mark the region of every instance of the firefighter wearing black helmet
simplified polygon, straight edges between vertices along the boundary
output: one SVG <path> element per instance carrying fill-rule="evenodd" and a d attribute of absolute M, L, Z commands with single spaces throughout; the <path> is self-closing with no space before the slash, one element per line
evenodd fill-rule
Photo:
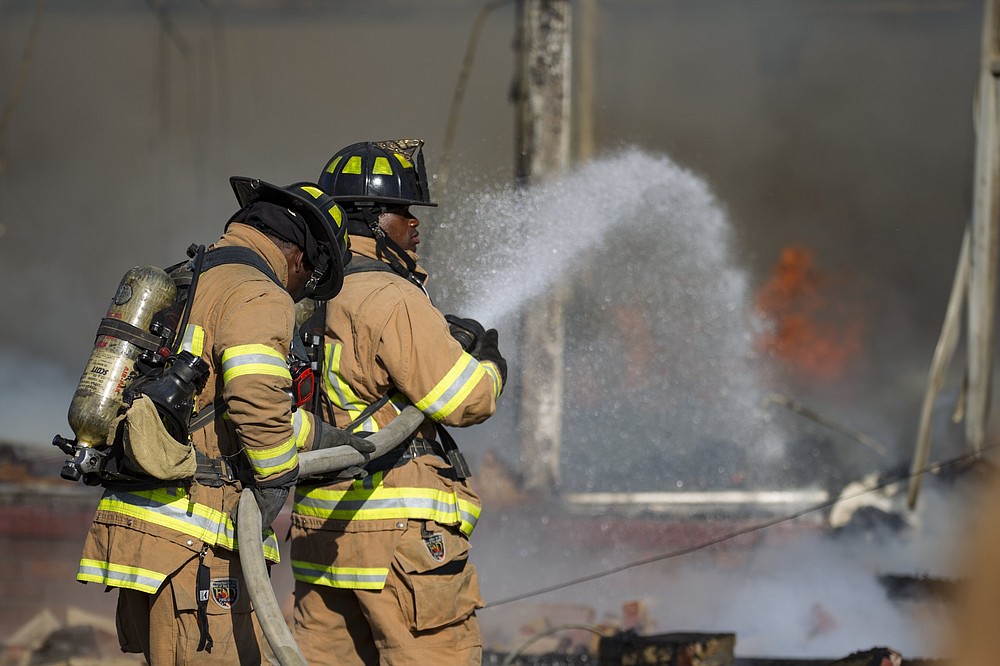
<path fill-rule="evenodd" d="M 479 517 L 480 501 L 471 485 L 465 460 L 443 426 L 471 426 L 493 415 L 506 378 L 506 362 L 498 350 L 496 330 L 486 331 L 473 320 L 446 319 L 423 290 L 427 276 L 415 251 L 420 239 L 416 207 L 431 206 L 420 140 L 356 143 L 336 153 L 321 173 L 320 184 L 345 209 L 353 256 L 339 297 L 325 305 L 325 384 L 333 413 L 324 416 L 341 428 L 358 433 L 377 431 L 391 421 L 407 403 L 415 405 L 428 416 L 415 437 L 347 479 L 300 479 L 293 506 L 291 559 L 296 584 L 293 633 L 308 663 L 337 665 L 480 664 L 483 645 L 475 613 L 482 605 L 475 568 L 469 561 L 469 538 Z M 465 331 L 466 349 L 452 333 Z"/>
<path fill-rule="evenodd" d="M 340 289 L 348 253 L 341 209 L 313 183 L 280 187 L 247 178 L 232 178 L 239 205 L 220 239 L 196 260 L 175 266 L 172 275 L 188 275 L 187 324 L 177 331 L 177 346 L 205 363 L 208 379 L 194 401 L 198 417 L 209 416 L 199 427 L 192 427 L 186 445 L 193 448 L 195 464 L 190 477 L 178 478 L 171 469 L 129 468 L 129 475 L 103 482 L 105 489 L 86 539 L 76 580 L 118 588 L 117 630 L 123 652 L 143 653 L 150 664 L 260 664 L 262 636 L 254 619 L 235 548 L 237 541 L 234 511 L 242 489 L 252 490 L 262 511 L 265 557 L 278 561 L 278 545 L 270 528 L 298 474 L 298 450 L 347 443 L 333 428 L 294 406 L 289 396 L 292 380 L 288 365 L 294 318 L 294 301 L 308 295 L 318 299 L 332 298 Z M 108 438 L 119 437 L 123 427 L 132 450 L 140 450 L 156 426 L 132 411 L 139 401 L 127 410 Z M 372 450 L 368 443 L 357 440 L 359 449 Z"/>

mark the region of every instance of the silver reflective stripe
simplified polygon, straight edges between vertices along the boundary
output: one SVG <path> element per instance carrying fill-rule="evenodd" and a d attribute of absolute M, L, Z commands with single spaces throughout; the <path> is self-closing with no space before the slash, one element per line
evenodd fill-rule
<path fill-rule="evenodd" d="M 277 357 L 264 353 L 247 353 L 236 355 L 223 361 L 222 366 L 224 376 L 237 367 L 250 365 L 273 366 L 282 369 L 287 370 L 287 362 Z"/>
<path fill-rule="evenodd" d="M 319 585 L 352 589 L 382 589 L 385 585 L 388 575 L 388 569 L 376 568 L 332 567 L 300 561 L 293 561 L 292 565 L 293 577 L 297 580 Z"/>
<path fill-rule="evenodd" d="M 424 405 L 422 400 L 418 406 L 424 413 L 439 420 L 445 417 L 454 410 L 454 406 L 449 407 L 449 403 L 461 392 L 472 379 L 476 371 L 481 369 L 479 363 L 470 356 L 469 361 L 458 376 L 436 400 L 429 404 Z"/>
<path fill-rule="evenodd" d="M 89 582 L 97 582 L 116 587 L 124 587 L 152 593 L 159 589 L 166 576 L 150 571 L 122 565 L 115 565 L 94 560 L 81 560 L 77 575 L 78 580 Z"/>
<path fill-rule="evenodd" d="M 247 454 L 256 471 L 264 475 L 268 475 L 294 467 L 294 463 L 298 454 L 294 440 L 265 451 L 258 449 L 246 449 Z M 273 451 L 275 455 L 261 455 Z M 281 449 L 276 451 L 272 449 Z"/>
<path fill-rule="evenodd" d="M 460 512 L 455 504 L 430 498 L 406 497 L 399 497 L 379 499 L 359 499 L 355 500 L 344 498 L 337 501 L 329 501 L 317 499 L 309 496 L 302 496 L 297 503 L 302 506 L 332 512 L 345 512 L 356 513 L 362 511 L 375 511 L 393 509 L 430 510 L 440 514 L 458 515 Z"/>

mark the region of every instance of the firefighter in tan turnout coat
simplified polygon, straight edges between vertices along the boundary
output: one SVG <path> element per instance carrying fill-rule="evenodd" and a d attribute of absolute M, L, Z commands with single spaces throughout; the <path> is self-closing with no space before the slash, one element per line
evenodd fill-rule
<path fill-rule="evenodd" d="M 242 487 L 253 491 L 261 509 L 266 559 L 278 562 L 278 549 L 271 526 L 298 474 L 297 450 L 324 447 L 333 429 L 293 406 L 288 360 L 294 325 L 294 300 L 307 294 L 317 299 L 331 298 L 339 290 L 347 251 L 342 211 L 314 185 L 302 184 L 281 188 L 255 180 L 234 177 L 231 181 L 242 208 L 230 220 L 222 237 L 204 255 L 204 267 L 192 296 L 182 347 L 208 364 L 207 382 L 195 402 L 198 415 L 210 414 L 205 426 L 190 433 L 198 468 L 192 479 L 165 481 L 139 474 L 131 481 L 108 482 L 86 540 L 77 580 L 119 588 L 117 623 L 122 651 L 144 653 L 150 664 L 256 664 L 261 662 L 260 636 L 238 560 L 234 513 Z"/>
<path fill-rule="evenodd" d="M 475 568 L 469 561 L 469 538 L 480 514 L 480 500 L 470 485 L 464 460 L 442 426 L 471 426 L 492 416 L 506 376 L 506 362 L 498 351 L 496 330 L 485 331 L 473 320 L 446 319 L 422 289 L 426 275 L 417 263 L 418 221 L 408 207 L 430 203 L 419 140 L 357 143 L 338 152 L 323 171 L 320 186 L 346 209 L 353 258 L 339 296 L 325 305 L 325 385 L 336 426 L 358 433 L 379 431 L 410 403 L 428 416 L 414 438 L 345 479 L 300 479 L 293 506 L 291 559 L 296 584 L 293 634 L 309 663 L 346 665 L 479 664 L 483 656 L 475 609 L 482 607 Z M 454 336 L 463 336 L 467 349 Z"/>

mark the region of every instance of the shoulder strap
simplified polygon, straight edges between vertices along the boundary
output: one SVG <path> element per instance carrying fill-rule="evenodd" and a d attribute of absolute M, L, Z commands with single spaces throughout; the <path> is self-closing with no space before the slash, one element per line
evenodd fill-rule
<path fill-rule="evenodd" d="M 364 272 L 381 271 L 397 274 L 393 268 L 385 262 L 354 254 L 344 270 L 345 275 Z"/>
<path fill-rule="evenodd" d="M 213 249 L 206 253 L 201 269 L 203 273 L 219 265 L 236 263 L 248 265 L 257 269 L 279 286 L 284 287 L 274 272 L 264 259 L 259 254 L 248 248 L 236 246 L 226 246 Z"/>
<path fill-rule="evenodd" d="M 401 277 L 417 287 L 426 294 L 423 282 L 416 273 L 409 270 L 395 259 L 387 254 L 388 263 L 383 261 L 361 256 L 354 254 L 344 270 L 345 276 L 356 273 L 377 271 L 388 272 Z"/>
<path fill-rule="evenodd" d="M 199 271 L 203 273 L 217 266 L 227 264 L 241 264 L 248 265 L 258 270 L 282 288 L 284 287 L 272 269 L 259 254 L 248 248 L 236 246 L 226 246 L 213 249 L 205 253 Z M 223 408 L 224 402 L 220 396 L 203 410 L 189 425 L 189 433 L 193 433 L 203 428 L 214 421 L 216 413 Z M 189 293 L 188 298 L 193 300 L 194 293 Z M 196 281 L 192 287 L 196 288 Z"/>

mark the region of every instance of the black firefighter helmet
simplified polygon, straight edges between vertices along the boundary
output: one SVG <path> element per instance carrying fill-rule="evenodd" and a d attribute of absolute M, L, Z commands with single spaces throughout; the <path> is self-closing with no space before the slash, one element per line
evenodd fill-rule
<path fill-rule="evenodd" d="M 328 161 L 319 178 L 319 186 L 342 205 L 354 207 L 375 206 L 438 206 L 431 201 L 422 151 L 423 141 L 419 139 L 401 139 L 395 140 L 361 142 L 352 144 L 340 150 Z"/>
<path fill-rule="evenodd" d="M 291 219 L 304 221 L 305 235 L 303 251 L 315 270 L 307 284 L 304 296 L 318 300 L 326 300 L 334 297 L 342 288 L 345 265 L 350 256 L 344 212 L 338 204 L 316 184 L 303 182 L 281 187 L 256 179 L 246 177 L 232 176 L 230 181 L 241 208 L 228 222 L 242 222 L 249 205 L 259 202 L 270 203 L 285 209 Z"/>

